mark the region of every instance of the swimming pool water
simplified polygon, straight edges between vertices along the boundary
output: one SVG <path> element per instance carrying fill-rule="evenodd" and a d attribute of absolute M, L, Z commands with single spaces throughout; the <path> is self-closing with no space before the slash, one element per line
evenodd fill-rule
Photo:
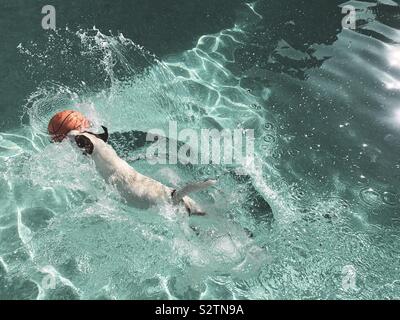
<path fill-rule="evenodd" d="M 19 39 L 22 28 L 9 31 L 1 57 L 1 70 L 8 76 L 0 82 L 2 96 L 0 128 L 0 299 L 395 299 L 400 297 L 400 219 L 400 107 L 399 103 L 400 55 L 399 7 L 396 1 L 349 1 L 357 10 L 356 30 L 342 29 L 341 1 L 260 1 L 254 3 L 221 1 L 218 5 L 194 1 L 189 5 L 180 1 L 119 3 L 89 2 L 81 8 L 77 1 L 69 6 L 54 2 L 60 16 L 56 33 L 33 28 L 31 33 Z M 90 160 L 75 150 L 68 142 L 50 145 L 46 132 L 47 122 L 54 113 L 67 107 L 83 111 L 96 125 L 105 124 L 112 133 L 114 148 L 138 170 L 171 186 L 178 187 L 190 181 L 219 177 L 218 185 L 194 197 L 207 208 L 208 216 L 189 218 L 170 206 L 141 210 L 127 206 L 116 191 L 99 177 Z M 145 152 L 145 148 L 130 148 L 128 139 L 119 137 L 120 133 L 158 128 L 168 132 L 168 121 L 177 121 L 179 128 L 253 129 L 255 133 L 255 165 L 238 168 L 226 165 L 150 165 L 144 160 L 134 160 Z M 39 5 L 24 6 L 18 2 L 5 3 L 0 22 L 6 26 L 8 10 L 18 7 L 25 28 L 35 24 L 32 16 Z M 99 12 L 80 20 L 81 12 Z"/>

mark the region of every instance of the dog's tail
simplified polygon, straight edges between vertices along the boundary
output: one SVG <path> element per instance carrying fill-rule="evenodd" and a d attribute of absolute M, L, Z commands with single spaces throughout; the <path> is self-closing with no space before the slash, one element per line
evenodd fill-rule
<path fill-rule="evenodd" d="M 180 202 L 184 197 L 191 193 L 200 191 L 212 186 L 216 184 L 217 180 L 210 180 L 212 179 L 200 182 L 198 182 L 190 183 L 181 189 L 174 192 L 172 196 L 173 202 L 176 204 Z"/>

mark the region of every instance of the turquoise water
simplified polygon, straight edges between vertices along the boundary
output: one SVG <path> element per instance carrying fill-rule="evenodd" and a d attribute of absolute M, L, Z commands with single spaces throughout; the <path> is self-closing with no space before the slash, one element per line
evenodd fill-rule
<path fill-rule="evenodd" d="M 11 31 L 4 35 L 1 70 L 6 76 L 0 81 L 2 114 L 0 135 L 0 299 L 400 299 L 400 219 L 400 107 L 399 101 L 400 53 L 399 9 L 396 1 L 347 2 L 358 9 L 356 30 L 341 29 L 341 1 L 258 1 L 253 3 L 222 1 L 217 5 L 168 1 L 110 5 L 103 1 L 85 5 L 54 3 L 59 15 L 57 32 L 44 32 L 35 21 L 40 12 L 40 3 L 25 7 L 19 1 L 4 5 L 0 22 Z M 219 176 L 218 186 L 194 196 L 208 211 L 208 217 L 186 217 L 170 206 L 140 210 L 127 206 L 116 191 L 99 177 L 90 159 L 80 154 L 69 143 L 49 144 L 45 127 L 52 114 L 67 107 L 82 111 L 97 125 L 104 124 L 110 129 L 116 150 L 139 171 L 174 187 L 179 187 L 190 181 Z M 256 165 L 237 168 L 221 165 L 150 165 L 144 160 L 133 161 L 145 152 L 145 147 L 131 148 L 129 139 L 120 137 L 120 133 L 158 128 L 168 132 L 168 120 L 178 122 L 179 128 L 254 129 Z M 8 14 L 16 9 L 24 25 L 11 29 Z M 197 235 L 191 227 L 201 230 Z"/>

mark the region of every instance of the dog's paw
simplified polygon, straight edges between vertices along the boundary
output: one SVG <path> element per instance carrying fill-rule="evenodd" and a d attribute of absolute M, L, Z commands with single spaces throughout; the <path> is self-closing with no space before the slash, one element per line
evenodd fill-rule
<path fill-rule="evenodd" d="M 194 215 L 198 216 L 202 216 L 206 215 L 206 212 L 199 207 L 196 203 L 195 201 L 188 197 L 184 197 L 183 200 L 184 205 L 186 209 L 186 210 L 190 216 Z"/>

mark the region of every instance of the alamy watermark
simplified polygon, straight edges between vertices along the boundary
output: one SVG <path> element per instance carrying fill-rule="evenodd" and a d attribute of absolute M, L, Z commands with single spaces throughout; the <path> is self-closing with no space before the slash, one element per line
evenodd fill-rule
<path fill-rule="evenodd" d="M 52 5 L 46 5 L 42 7 L 41 13 L 46 15 L 42 19 L 41 23 L 43 30 L 56 30 L 56 8 Z M 342 28 L 345 29 L 352 29 L 352 30 L 356 29 L 356 10 L 354 6 L 350 5 L 346 5 L 342 7 L 342 14 L 347 14 L 342 20 Z"/>
<path fill-rule="evenodd" d="M 346 5 L 342 7 L 342 14 L 346 14 L 346 15 L 342 20 L 342 28 L 345 29 L 350 29 L 355 30 L 356 28 L 356 10 L 354 6 L 348 5 Z"/>
<path fill-rule="evenodd" d="M 47 30 L 52 29 L 50 30 L 55 30 L 56 28 L 56 10 L 54 6 L 50 5 L 46 5 L 42 8 L 41 13 L 46 15 L 42 18 L 41 24 L 43 29 Z"/>
<path fill-rule="evenodd" d="M 254 159 L 254 129 L 235 129 L 231 130 L 227 129 L 220 130 L 216 129 L 201 129 L 197 130 L 191 129 L 185 129 L 178 131 L 178 126 L 176 121 L 169 121 L 168 135 L 163 130 L 157 129 L 153 129 L 149 131 L 146 137 L 146 141 L 155 143 L 150 146 L 146 151 L 146 157 L 150 164 L 177 164 L 178 162 L 182 164 L 237 164 L 252 163 Z"/>

